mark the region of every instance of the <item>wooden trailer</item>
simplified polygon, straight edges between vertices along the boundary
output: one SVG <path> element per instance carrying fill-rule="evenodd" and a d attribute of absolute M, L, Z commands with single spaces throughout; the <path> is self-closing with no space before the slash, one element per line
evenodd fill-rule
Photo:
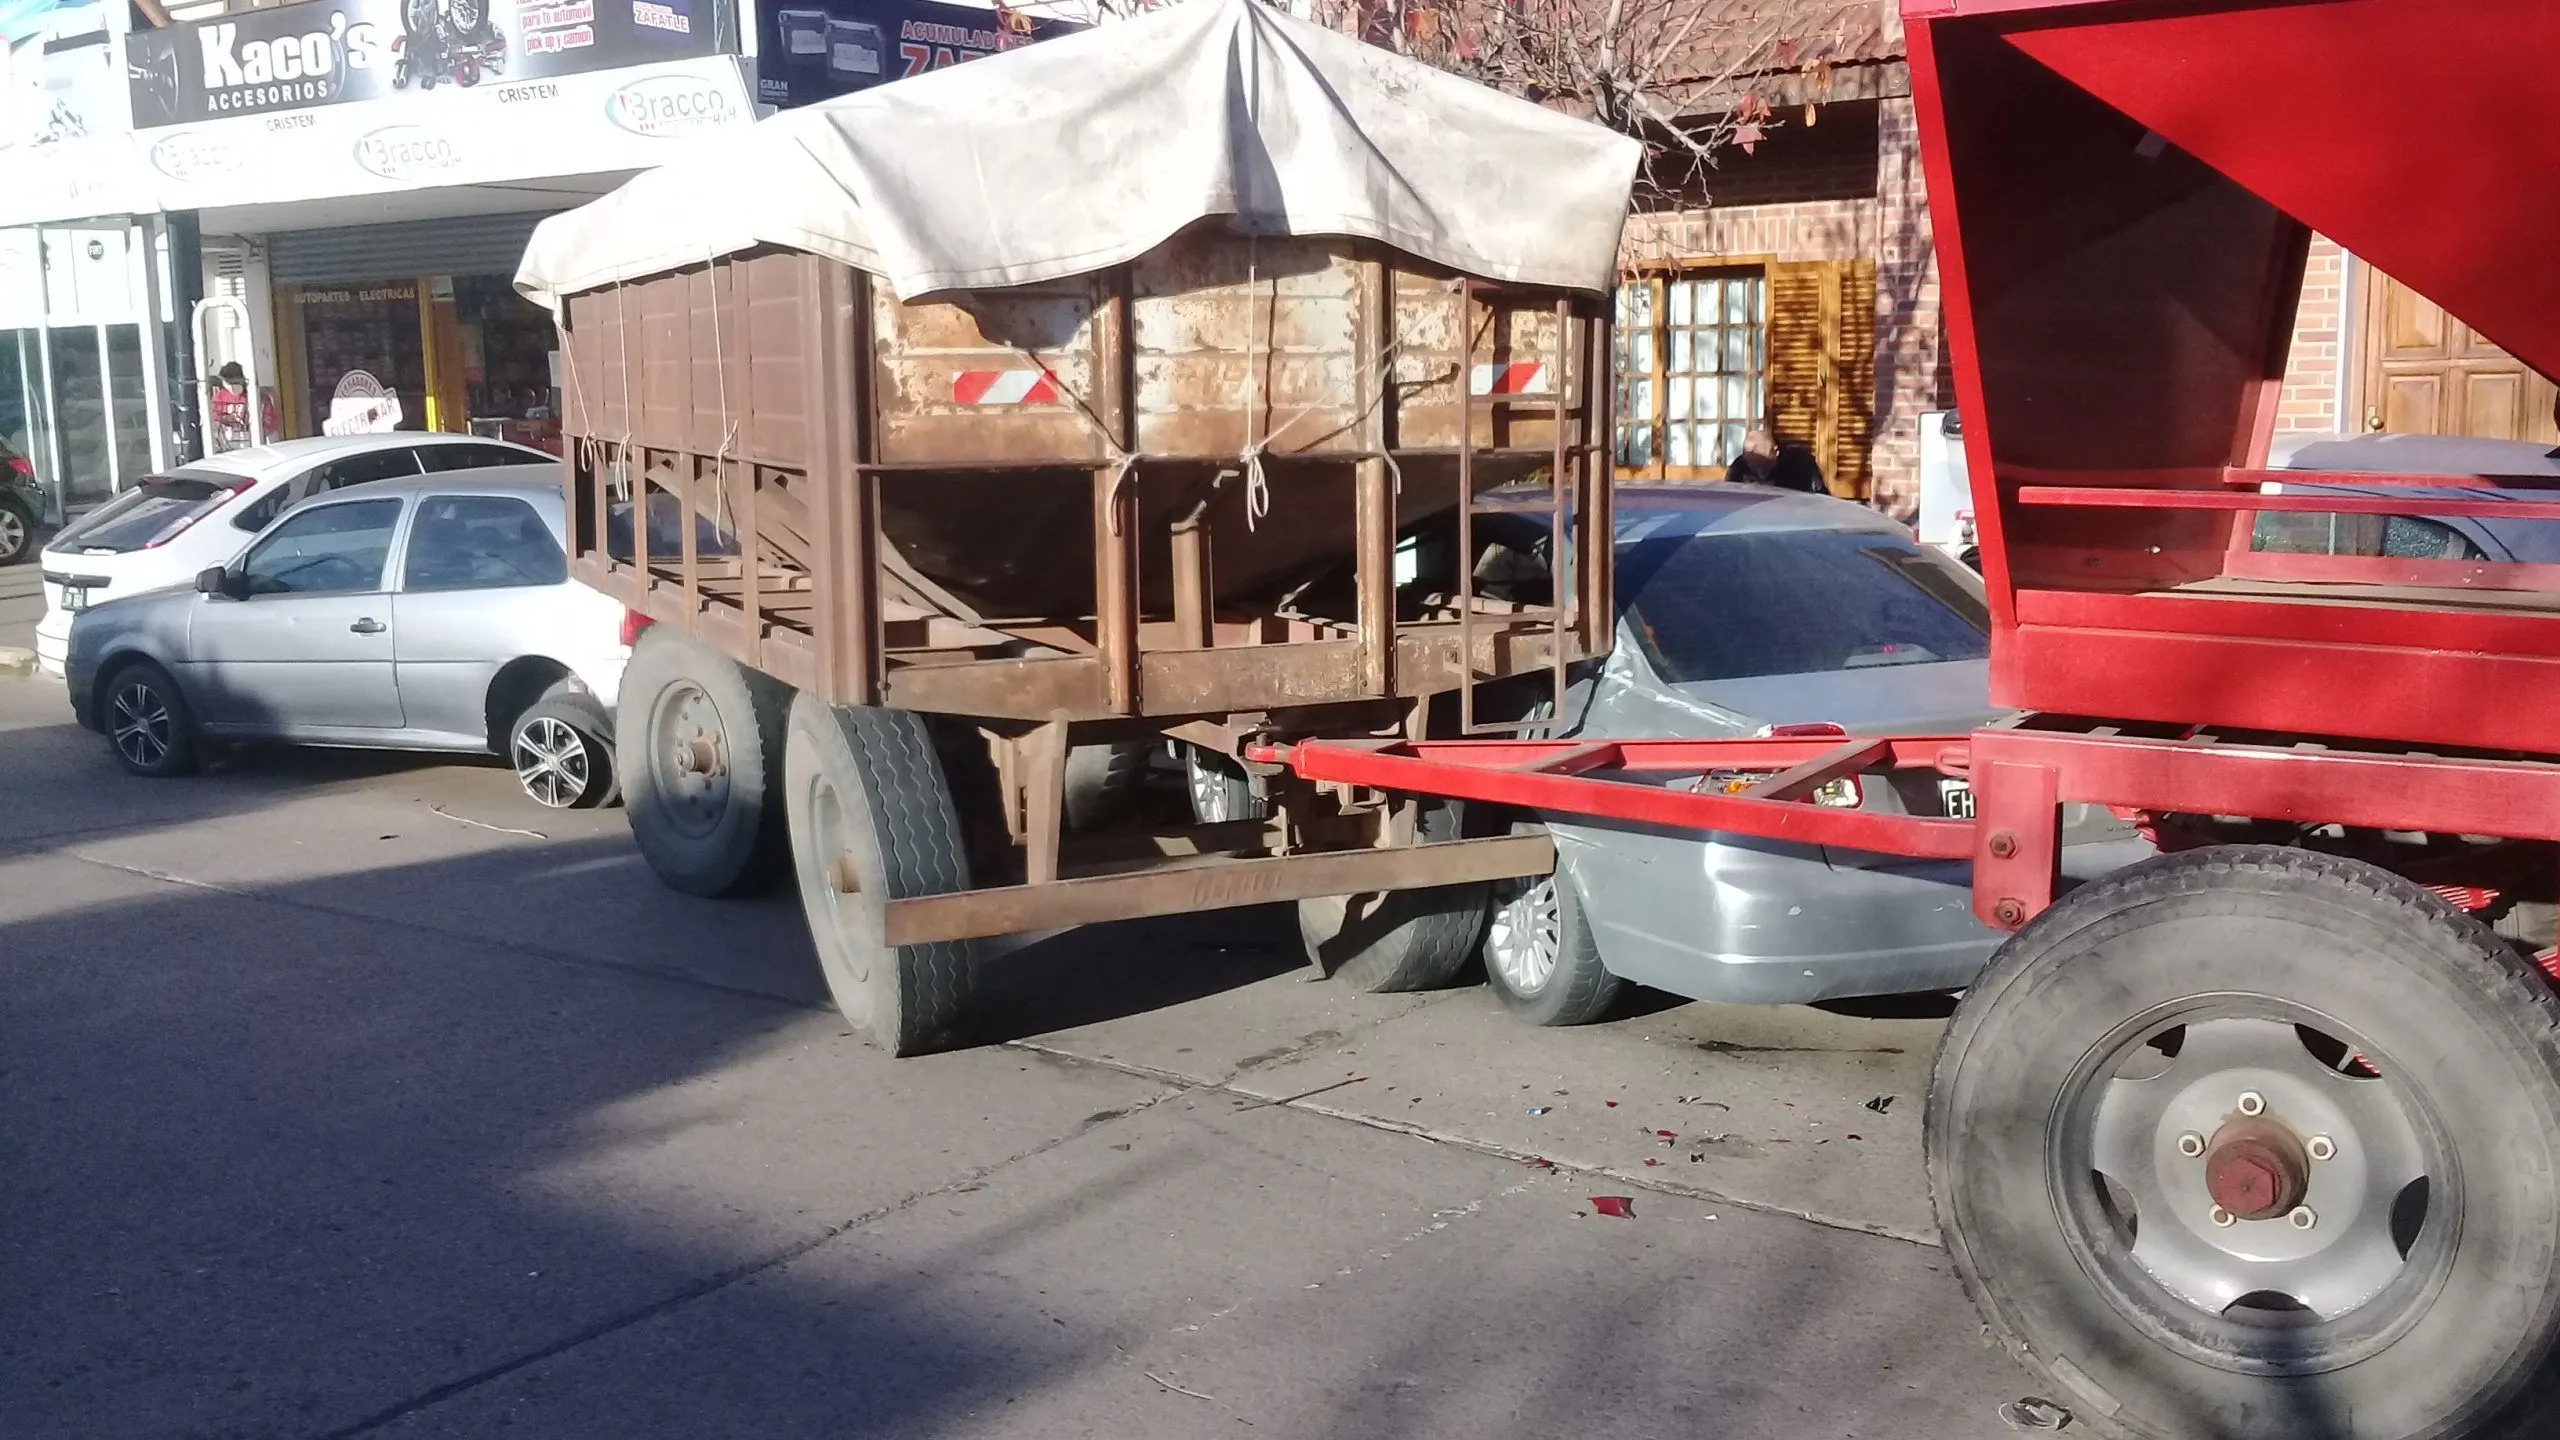
<path fill-rule="evenodd" d="M 1477 733 L 1528 717 L 1612 637 L 1607 262 L 1592 283 L 1559 286 L 1265 215 L 1203 214 L 1113 260 L 1027 282 L 902 293 L 890 278 L 814 248 L 755 241 L 597 285 L 540 290 L 561 319 L 576 578 L 628 605 L 640 633 L 621 695 L 619 761 L 635 837 L 665 880 L 701 894 L 735 893 L 775 872 L 788 848 L 832 987 L 849 1018 L 894 1052 L 947 1044 L 964 1034 L 975 939 L 1215 907 L 1295 900 L 1314 957 L 1375 989 L 1443 984 L 1470 959 L 1487 911 L 1487 882 L 1551 869 L 1546 837 L 1469 833 L 1457 809 L 1308 784 L 1238 757 L 1248 740 Z M 1395 59 L 1255 6 L 1222 2 L 968 67 L 980 91 L 1036 59 L 1110 65 L 1209 25 L 1253 39 L 1289 28 L 1249 77 L 1273 88 L 1272 65 L 1329 65 L 1336 94 Z M 1634 150 L 1622 137 L 1466 86 L 1623 173 L 1592 232 L 1614 246 Z M 1188 822 L 1131 809 L 1125 788 L 1171 746 L 1193 798 Z M 1419 107 L 1454 78 L 1390 76 Z M 861 126 L 900 118 L 884 89 Z"/>

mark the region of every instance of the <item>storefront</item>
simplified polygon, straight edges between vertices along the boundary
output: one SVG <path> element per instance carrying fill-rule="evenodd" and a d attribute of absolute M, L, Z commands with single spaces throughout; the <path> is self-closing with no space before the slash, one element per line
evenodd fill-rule
<path fill-rule="evenodd" d="M 512 274 L 533 225 L 677 154 L 691 138 L 753 120 L 729 0 L 694 0 L 496 4 L 463 29 L 444 22 L 423 42 L 404 30 L 399 0 L 309 0 L 135 35 L 130 44 L 136 140 L 165 207 L 195 209 L 203 231 L 204 291 L 241 302 L 205 326 L 206 373 L 236 362 L 272 400 L 285 436 L 401 429 L 468 430 L 556 449 L 555 336 L 549 315 L 513 293 Z"/>
<path fill-rule="evenodd" d="M 0 0 L 0 226 L 0 463 L 34 478 L 51 515 L 101 500 L 170 458 L 178 439 L 168 395 L 172 302 L 169 230 L 154 214 L 127 141 L 122 68 L 118 58 L 126 7 L 93 0 Z"/>

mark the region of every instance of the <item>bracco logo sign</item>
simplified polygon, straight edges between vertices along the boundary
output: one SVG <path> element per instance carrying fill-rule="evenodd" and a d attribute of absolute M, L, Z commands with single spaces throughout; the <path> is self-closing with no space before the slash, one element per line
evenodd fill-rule
<path fill-rule="evenodd" d="M 182 131 L 161 137 L 150 146 L 149 159 L 154 169 L 172 179 L 184 182 L 238 174 L 243 167 L 242 156 L 236 147 L 225 141 Z"/>
<path fill-rule="evenodd" d="M 450 137 L 417 125 L 394 125 L 373 131 L 357 140 L 353 154 L 360 167 L 384 179 L 399 181 L 437 175 L 457 168 L 463 161 L 461 150 Z"/>
<path fill-rule="evenodd" d="M 606 111 L 611 123 L 628 132 L 648 137 L 668 137 L 721 127 L 739 122 L 743 117 L 735 97 L 726 89 L 702 78 L 680 75 L 660 75 L 633 81 L 618 88 L 608 97 Z"/>

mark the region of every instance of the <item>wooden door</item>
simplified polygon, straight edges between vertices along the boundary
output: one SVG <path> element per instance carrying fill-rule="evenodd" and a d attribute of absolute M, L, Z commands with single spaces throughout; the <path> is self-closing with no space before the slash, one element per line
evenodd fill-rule
<path fill-rule="evenodd" d="M 2364 429 L 2400 433 L 2463 435 L 2560 443 L 2560 427 L 2554 427 L 2553 407 L 2559 388 L 2410 288 L 2378 272 L 2367 271 L 2362 320 Z"/>

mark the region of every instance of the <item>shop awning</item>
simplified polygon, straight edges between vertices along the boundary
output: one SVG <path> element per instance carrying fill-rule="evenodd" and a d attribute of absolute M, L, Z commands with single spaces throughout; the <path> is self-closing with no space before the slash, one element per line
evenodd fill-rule
<path fill-rule="evenodd" d="M 1135 258 L 1202 217 L 1230 216 L 1248 233 L 1359 236 L 1482 278 L 1596 291 L 1610 287 L 1641 145 L 1630 138 L 1469 82 L 1247 0 L 1198 1 L 778 115 L 539 226 L 517 276 L 518 289 L 540 302 L 770 244 L 822 254 L 886 277 L 901 296 L 1024 284 L 1082 274 Z"/>

